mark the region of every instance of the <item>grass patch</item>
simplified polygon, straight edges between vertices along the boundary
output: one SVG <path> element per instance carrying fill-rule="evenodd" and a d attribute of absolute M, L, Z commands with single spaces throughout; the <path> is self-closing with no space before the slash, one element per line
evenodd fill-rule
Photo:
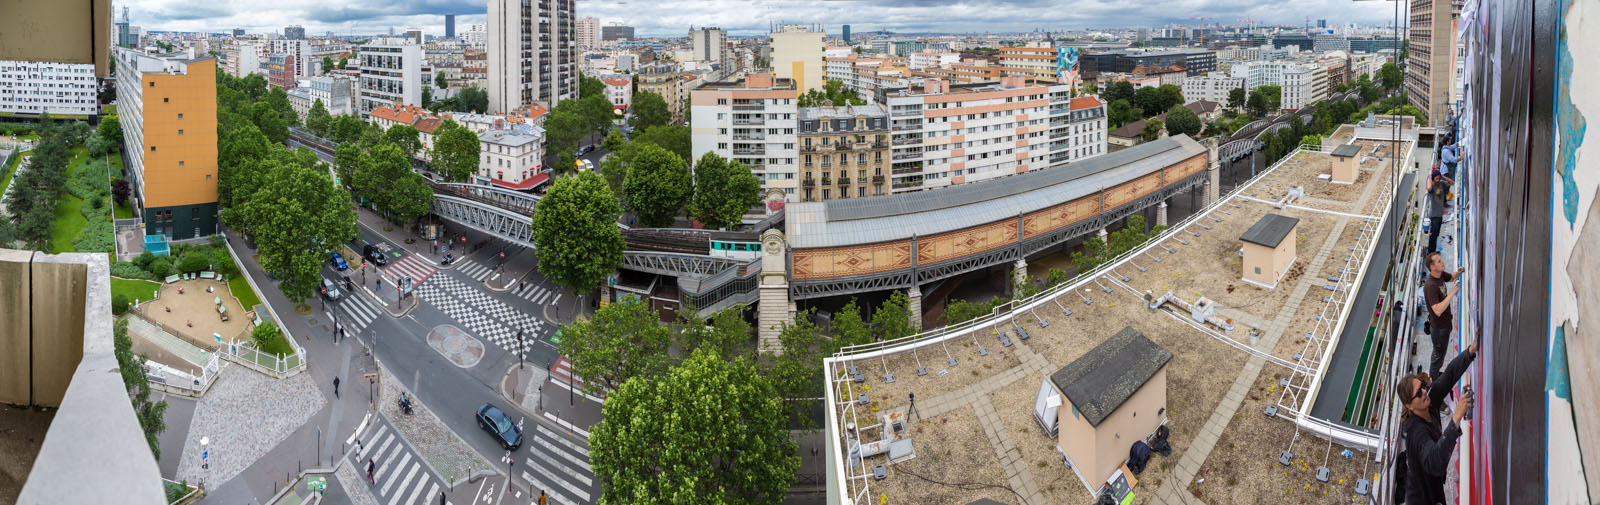
<path fill-rule="evenodd" d="M 114 215 L 115 219 L 128 219 L 133 217 L 130 207 L 125 203 L 117 203 L 115 206 L 115 213 Z"/>
<path fill-rule="evenodd" d="M 3 195 L 9 185 L 11 179 L 20 163 L 20 161 L 25 155 L 32 151 L 22 151 L 12 155 L 9 163 L 4 167 L 0 169 L 0 195 Z"/>
<path fill-rule="evenodd" d="M 262 303 L 256 292 L 251 288 L 243 274 L 232 276 L 228 283 L 230 292 L 233 296 L 238 299 L 245 310 L 251 310 L 257 305 Z"/>
<path fill-rule="evenodd" d="M 107 116 L 113 116 L 117 115 L 117 105 L 102 105 L 102 115 Z"/>
<path fill-rule="evenodd" d="M 74 240 L 88 224 L 87 220 L 80 212 L 85 200 L 69 194 L 63 194 L 64 200 L 58 203 L 54 211 L 54 219 L 51 229 L 51 242 L 50 253 L 55 254 L 75 251 L 73 244 Z"/>
<path fill-rule="evenodd" d="M 125 279 L 112 277 L 111 280 L 111 292 L 113 297 L 119 294 L 125 295 L 130 301 L 135 300 L 150 300 L 154 292 L 159 288 L 160 284 L 152 281 Z"/>

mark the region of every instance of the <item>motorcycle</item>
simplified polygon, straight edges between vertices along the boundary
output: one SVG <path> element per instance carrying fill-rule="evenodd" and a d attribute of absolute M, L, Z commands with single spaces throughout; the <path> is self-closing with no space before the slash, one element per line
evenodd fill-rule
<path fill-rule="evenodd" d="M 411 399 L 406 393 L 402 392 L 398 400 L 398 405 L 402 412 L 407 415 L 412 415 L 414 412 Z"/>

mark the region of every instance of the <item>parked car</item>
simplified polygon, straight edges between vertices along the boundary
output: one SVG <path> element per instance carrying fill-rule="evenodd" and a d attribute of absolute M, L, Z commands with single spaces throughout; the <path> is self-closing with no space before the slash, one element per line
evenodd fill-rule
<path fill-rule="evenodd" d="M 579 149 L 577 155 L 581 156 L 593 151 L 596 147 L 593 145 L 585 145 Z"/>
<path fill-rule="evenodd" d="M 387 255 L 372 245 L 368 244 L 363 247 L 363 257 L 375 264 L 379 266 L 385 266 L 389 262 Z"/>
<path fill-rule="evenodd" d="M 337 300 L 341 298 L 342 294 L 336 284 L 332 281 L 326 278 L 322 278 L 322 295 L 329 300 Z"/>
<path fill-rule="evenodd" d="M 344 271 L 348 269 L 348 264 L 340 252 L 333 252 L 331 255 L 331 263 L 338 271 Z"/>
<path fill-rule="evenodd" d="M 483 403 L 476 412 L 477 424 L 496 438 L 497 442 L 506 450 L 516 450 L 522 443 L 522 436 L 521 429 L 501 410 L 489 403 Z"/>

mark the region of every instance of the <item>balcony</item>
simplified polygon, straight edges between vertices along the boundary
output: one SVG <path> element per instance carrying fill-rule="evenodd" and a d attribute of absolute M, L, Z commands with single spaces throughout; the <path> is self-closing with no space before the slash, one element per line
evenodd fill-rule
<path fill-rule="evenodd" d="M 905 138 L 897 138 L 892 141 L 892 145 L 898 146 L 907 145 L 920 144 L 922 141 L 922 139 L 913 137 L 909 137 Z"/>
<path fill-rule="evenodd" d="M 801 185 L 805 188 L 811 188 L 815 186 L 817 180 L 809 178 L 801 180 Z"/>
<path fill-rule="evenodd" d="M 837 179 L 840 186 L 846 186 L 850 185 L 851 181 L 849 177 L 842 177 Z"/>
<path fill-rule="evenodd" d="M 737 149 L 732 150 L 734 155 L 765 155 L 767 151 L 763 148 L 755 148 Z"/>
<path fill-rule="evenodd" d="M 764 111 L 764 105 L 733 105 L 731 110 L 738 111 Z"/>
<path fill-rule="evenodd" d="M 893 160 L 898 161 L 910 160 L 914 160 L 922 158 L 923 154 L 922 152 L 916 152 L 912 153 L 895 153 L 892 157 Z"/>
<path fill-rule="evenodd" d="M 803 144 L 799 147 L 801 152 L 815 152 L 818 150 L 818 146 L 814 144 Z"/>
<path fill-rule="evenodd" d="M 891 117 L 903 117 L 920 116 L 924 112 L 920 109 L 916 109 L 912 110 L 897 110 L 890 113 Z"/>
<path fill-rule="evenodd" d="M 732 124 L 737 125 L 760 125 L 764 124 L 764 118 L 742 118 L 736 117 L 732 120 Z"/>
<path fill-rule="evenodd" d="M 875 175 L 871 177 L 874 184 L 881 184 L 884 182 L 885 178 L 883 175 Z"/>
<path fill-rule="evenodd" d="M 869 144 L 863 144 L 865 145 L 869 145 L 871 149 L 886 149 L 890 144 L 886 141 L 880 141 L 876 141 Z"/>
<path fill-rule="evenodd" d="M 847 143 L 834 143 L 834 149 L 840 151 L 846 151 L 851 149 L 851 145 Z"/>
<path fill-rule="evenodd" d="M 832 186 L 833 182 L 832 178 L 826 175 L 824 175 L 821 179 L 823 186 Z"/>
<path fill-rule="evenodd" d="M 763 134 L 736 134 L 731 135 L 734 140 L 765 140 L 766 136 Z"/>

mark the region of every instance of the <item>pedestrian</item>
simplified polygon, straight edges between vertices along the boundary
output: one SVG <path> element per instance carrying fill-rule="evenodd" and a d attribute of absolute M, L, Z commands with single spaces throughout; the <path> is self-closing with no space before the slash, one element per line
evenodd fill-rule
<path fill-rule="evenodd" d="M 375 459 L 370 457 L 367 466 L 367 475 L 370 482 L 374 485 L 376 484 L 374 476 L 375 464 Z"/>
<path fill-rule="evenodd" d="M 1448 503 L 1444 491 L 1447 470 L 1459 436 L 1463 418 L 1473 408 L 1474 398 L 1469 393 L 1456 403 L 1450 415 L 1452 423 L 1441 428 L 1440 416 L 1442 404 L 1466 369 L 1476 358 L 1477 344 L 1471 344 L 1447 366 L 1436 380 L 1429 375 L 1411 374 L 1402 377 L 1395 390 L 1405 407 L 1401 428 L 1405 446 L 1405 456 L 1401 459 L 1406 469 L 1405 490 L 1405 504 L 1429 504 Z"/>
<path fill-rule="evenodd" d="M 1433 345 L 1433 349 L 1429 367 L 1429 376 L 1437 377 L 1443 364 L 1445 350 L 1448 346 L 1454 323 L 1451 307 L 1460 285 L 1454 282 L 1460 274 L 1464 272 L 1465 268 L 1459 268 L 1453 273 L 1443 271 L 1446 267 L 1439 252 L 1431 252 L 1427 254 L 1429 274 L 1424 286 L 1425 301 L 1427 305 L 1429 332 Z"/>
<path fill-rule="evenodd" d="M 1425 254 L 1437 251 L 1437 240 L 1443 226 L 1443 219 L 1449 188 L 1454 182 L 1442 173 L 1436 171 L 1431 174 L 1428 190 L 1429 200 L 1428 216 L 1429 220 L 1429 238 Z"/>
<path fill-rule="evenodd" d="M 339 389 L 340 380 L 336 375 L 333 379 L 333 390 L 337 399 L 339 396 Z"/>
<path fill-rule="evenodd" d="M 439 505 L 446 505 L 447 501 L 447 499 L 446 495 L 444 491 L 441 491 L 439 502 Z"/>
<path fill-rule="evenodd" d="M 547 505 L 547 500 L 546 495 L 544 490 L 541 490 L 538 499 L 538 505 Z"/>

